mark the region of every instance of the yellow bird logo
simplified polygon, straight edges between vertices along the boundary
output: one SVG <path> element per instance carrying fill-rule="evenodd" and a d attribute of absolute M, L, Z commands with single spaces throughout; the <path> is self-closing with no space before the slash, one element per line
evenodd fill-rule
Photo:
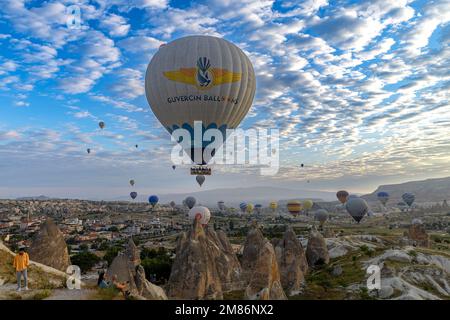
<path fill-rule="evenodd" d="M 182 68 L 172 71 L 163 72 L 164 76 L 169 80 L 183 83 L 195 86 L 196 87 L 201 90 L 205 90 L 217 85 L 228 83 L 236 82 L 241 80 L 241 73 L 237 73 L 221 68 L 211 68 L 210 65 L 209 59 L 205 57 L 202 57 L 198 59 L 196 68 Z"/>

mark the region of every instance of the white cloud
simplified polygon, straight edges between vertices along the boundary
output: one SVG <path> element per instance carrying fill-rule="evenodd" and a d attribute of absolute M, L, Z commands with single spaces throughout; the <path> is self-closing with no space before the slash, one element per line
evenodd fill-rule
<path fill-rule="evenodd" d="M 130 29 L 130 26 L 125 18 L 119 15 L 113 14 L 108 14 L 102 18 L 100 24 L 101 27 L 106 29 L 111 37 L 122 37 L 127 35 Z"/>

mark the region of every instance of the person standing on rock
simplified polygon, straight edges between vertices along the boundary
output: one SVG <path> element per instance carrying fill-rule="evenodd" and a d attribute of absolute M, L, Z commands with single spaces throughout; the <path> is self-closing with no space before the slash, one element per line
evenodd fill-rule
<path fill-rule="evenodd" d="M 16 271 L 17 281 L 17 291 L 21 291 L 21 279 L 23 276 L 24 280 L 24 290 L 28 290 L 27 281 L 27 270 L 29 263 L 29 258 L 28 253 L 25 252 L 25 248 L 24 247 L 20 247 L 19 249 L 19 253 L 14 257 L 14 260 L 13 265 Z"/>

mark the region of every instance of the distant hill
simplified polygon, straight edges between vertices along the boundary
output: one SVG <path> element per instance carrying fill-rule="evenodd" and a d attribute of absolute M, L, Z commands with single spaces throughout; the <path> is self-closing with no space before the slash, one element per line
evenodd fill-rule
<path fill-rule="evenodd" d="M 308 190 L 296 190 L 287 188 L 271 187 L 264 187 L 234 188 L 225 188 L 210 190 L 189 193 L 171 194 L 167 194 L 159 195 L 160 201 L 162 203 L 173 201 L 180 203 L 188 196 L 194 196 L 198 202 L 207 205 L 216 205 L 219 200 L 224 201 L 227 206 L 237 206 L 242 202 L 259 203 L 266 206 L 272 201 L 279 201 L 281 202 L 292 199 L 296 199 L 300 200 L 305 199 L 312 199 L 313 201 L 334 200 L 335 194 L 331 192 Z M 146 197 L 141 197 L 139 201 L 146 201 Z"/>
<path fill-rule="evenodd" d="M 52 198 L 42 195 L 38 196 L 22 197 L 16 198 L 16 200 L 51 200 Z"/>
<path fill-rule="evenodd" d="M 364 199 L 371 201 L 377 201 L 377 192 L 384 191 L 389 193 L 391 201 L 400 201 L 403 193 L 408 192 L 413 193 L 416 197 L 416 202 L 422 203 L 425 202 L 440 202 L 445 199 L 450 200 L 450 176 L 445 178 L 431 179 L 420 181 L 413 181 L 399 184 L 383 185 L 379 186 L 373 193 L 362 196 Z"/>

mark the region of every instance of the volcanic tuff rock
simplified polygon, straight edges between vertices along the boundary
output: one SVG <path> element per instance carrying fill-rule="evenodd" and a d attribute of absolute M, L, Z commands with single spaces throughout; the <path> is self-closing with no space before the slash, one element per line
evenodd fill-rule
<path fill-rule="evenodd" d="M 283 290 L 281 283 L 280 274 L 275 252 L 271 243 L 267 239 L 260 251 L 254 267 L 252 273 L 249 284 L 245 291 L 245 298 L 253 300 L 286 300 L 287 298 Z"/>
<path fill-rule="evenodd" d="M 29 253 L 30 259 L 43 264 L 62 271 L 65 272 L 67 268 L 71 264 L 67 246 L 62 233 L 53 221 L 53 220 L 49 218 L 41 225 L 40 229 L 33 238 L 32 243 L 28 251 Z"/>
<path fill-rule="evenodd" d="M 207 238 L 214 242 L 218 246 L 219 250 L 215 259 L 218 272 L 222 284 L 222 288 L 223 292 L 242 289 L 244 285 L 241 278 L 242 271 L 241 266 L 237 257 L 225 233 L 221 230 L 215 231 L 207 227 L 206 232 Z"/>
<path fill-rule="evenodd" d="M 328 264 L 330 259 L 328 251 L 326 242 L 323 236 L 318 231 L 313 229 L 310 233 L 307 246 L 306 255 L 307 260 L 310 267 L 313 267 L 319 265 Z"/>
<path fill-rule="evenodd" d="M 138 249 L 131 238 L 130 239 L 126 248 L 126 249 L 115 258 L 108 269 L 106 275 L 108 280 L 112 280 L 113 276 L 117 276 L 117 281 L 122 282 L 128 282 L 128 288 L 132 296 L 136 299 L 161 300 L 167 300 L 167 296 L 162 288 L 153 284 L 146 279 L 144 270 L 140 263 L 140 254 Z"/>
<path fill-rule="evenodd" d="M 242 262 L 243 273 L 245 278 L 249 283 L 245 291 L 245 297 L 248 299 L 269 300 L 282 300 L 287 299 L 282 287 L 280 273 L 276 255 L 273 246 L 268 240 L 264 238 L 258 227 L 254 225 L 249 232 L 244 246 Z"/>
<path fill-rule="evenodd" d="M 264 237 L 260 229 L 256 227 L 252 227 L 249 231 L 247 235 L 243 250 L 241 262 L 242 267 L 243 271 L 243 276 L 244 280 L 248 282 L 252 274 L 252 270 L 254 269 L 256 262 L 259 256 L 260 251 L 263 246 L 266 239 Z"/>
<path fill-rule="evenodd" d="M 283 239 L 279 240 L 275 247 L 276 254 L 281 276 L 281 283 L 286 292 L 290 295 L 294 295 L 300 292 L 305 281 L 304 276 L 308 270 L 308 263 L 302 246 L 291 227 L 285 232 Z"/>
<path fill-rule="evenodd" d="M 426 231 L 423 225 L 421 224 L 415 224 L 413 223 L 405 233 L 406 237 L 408 238 L 410 243 L 413 245 L 423 247 L 429 247 L 430 243 L 429 236 Z"/>
<path fill-rule="evenodd" d="M 176 251 L 176 257 L 171 272 L 168 284 L 168 295 L 173 298 L 180 299 L 223 299 L 223 292 L 234 290 L 242 289 L 241 276 L 241 267 L 228 239 L 225 234 L 221 231 L 216 232 L 208 226 L 204 228 L 195 220 L 194 225 L 188 233 L 182 233 L 178 240 Z"/>

